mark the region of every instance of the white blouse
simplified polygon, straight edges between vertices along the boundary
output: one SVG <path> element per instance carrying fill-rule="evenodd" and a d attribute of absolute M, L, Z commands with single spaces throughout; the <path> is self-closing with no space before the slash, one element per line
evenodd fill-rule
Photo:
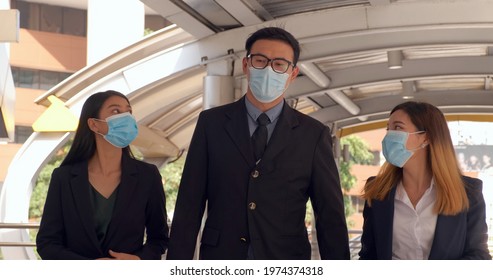
<path fill-rule="evenodd" d="M 434 186 L 434 181 L 432 180 L 430 185 L 417 204 L 415 210 L 403 186 L 402 181 L 398 184 L 396 191 L 393 224 L 392 259 L 423 260 L 428 259 L 433 241 L 436 225 L 437 215 L 433 210 L 436 199 L 436 190 Z"/>

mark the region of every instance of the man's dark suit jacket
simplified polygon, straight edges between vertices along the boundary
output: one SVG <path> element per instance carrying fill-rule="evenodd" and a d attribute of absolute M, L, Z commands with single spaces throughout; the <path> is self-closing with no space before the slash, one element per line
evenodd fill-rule
<path fill-rule="evenodd" d="M 86 162 L 59 167 L 53 172 L 37 239 L 37 250 L 42 259 L 93 259 L 105 257 L 109 257 L 108 250 L 138 255 L 141 259 L 160 259 L 167 246 L 168 240 L 168 229 L 165 205 L 165 198 L 160 174 L 155 166 L 124 156 L 122 160 L 122 175 L 110 224 L 105 238 L 101 245 L 97 238 L 90 197 L 90 185 L 88 179 L 88 167 Z M 144 229 L 146 233 L 146 240 L 144 246 Z"/>
<path fill-rule="evenodd" d="M 452 216 L 438 215 L 435 233 L 429 257 L 429 259 L 441 260 L 466 259 L 491 259 L 487 245 L 487 241 L 488 237 L 485 213 L 485 204 L 482 192 L 482 181 L 471 177 L 463 176 L 470 205 L 469 210 Z M 361 259 L 373 259 L 388 260 L 392 259 L 392 242 L 394 207 L 394 201 L 396 190 L 395 186 L 384 201 L 372 201 L 372 206 L 365 205 L 363 214 L 364 218 L 363 234 L 361 240 L 362 248 L 359 254 Z"/>
<path fill-rule="evenodd" d="M 249 131 L 244 97 L 236 102 L 204 111 L 200 115 L 191 143 L 181 182 L 171 230 L 167 259 L 192 259 L 207 200 L 207 219 L 201 238 L 200 259 L 245 259 L 250 245 L 256 259 L 311 259 L 311 249 L 304 220 L 307 200 L 311 199 L 314 210 L 320 254 L 323 259 L 349 259 L 348 236 L 342 194 L 338 174 L 331 150 L 331 135 L 329 129 L 317 121 L 285 105 L 260 163 L 256 167 Z"/>

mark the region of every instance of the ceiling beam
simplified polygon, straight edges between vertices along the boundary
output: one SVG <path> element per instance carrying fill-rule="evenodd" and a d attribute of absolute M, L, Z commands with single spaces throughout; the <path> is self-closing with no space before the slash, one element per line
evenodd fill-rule
<path fill-rule="evenodd" d="M 390 0 L 369 0 L 370 4 L 373 6 L 378 6 L 391 4 L 392 1 Z"/>
<path fill-rule="evenodd" d="M 224 9 L 232 16 L 244 26 L 259 24 L 263 22 L 249 7 L 245 5 L 243 1 L 239 0 L 216 0 L 214 1 Z"/>
<path fill-rule="evenodd" d="M 139 0 L 157 13 L 171 22 L 177 25 L 184 30 L 193 36 L 198 39 L 203 38 L 216 33 L 213 29 L 195 16 L 191 15 L 190 11 L 187 12 L 173 2 L 174 1 L 167 0 Z"/>
<path fill-rule="evenodd" d="M 366 30 L 352 31 L 341 34 L 325 34 L 321 33 L 315 36 L 301 38 L 299 39 L 302 49 L 300 60 L 307 62 L 319 60 L 323 58 L 329 58 L 341 56 L 350 53 L 354 54 L 367 52 L 370 50 L 379 50 L 384 51 L 396 49 L 402 49 L 427 46 L 428 47 L 454 45 L 476 45 L 480 44 L 489 45 L 493 45 L 493 37 L 485 37 L 484 34 L 493 33 L 493 24 L 465 24 L 463 25 L 423 26 L 415 26 L 384 29 Z"/>
<path fill-rule="evenodd" d="M 462 77 L 480 77 L 482 78 L 491 76 L 491 65 L 493 65 L 493 56 L 489 56 L 471 57 L 446 57 L 425 59 L 407 60 L 403 60 L 403 68 L 396 70 L 388 69 L 386 63 L 371 64 L 326 72 L 325 75 L 330 78 L 331 82 L 329 87 L 321 89 L 308 77 L 298 77 L 290 86 L 286 92 L 286 97 L 291 98 L 298 98 L 313 95 L 321 94 L 328 90 L 341 90 L 369 85 L 375 85 L 384 83 L 423 79 Z"/>
<path fill-rule="evenodd" d="M 390 95 L 354 101 L 362 109 L 358 116 L 354 116 L 350 114 L 338 105 L 318 110 L 310 115 L 325 124 L 337 123 L 337 127 L 348 127 L 385 120 L 387 119 L 391 109 L 397 105 L 406 101 L 399 95 Z M 478 114 L 492 115 L 493 105 L 493 93 L 490 91 L 448 91 L 420 92 L 415 95 L 413 100 L 427 102 L 439 107 L 445 114 Z M 362 122 L 358 117 L 366 117 L 366 121 Z"/>

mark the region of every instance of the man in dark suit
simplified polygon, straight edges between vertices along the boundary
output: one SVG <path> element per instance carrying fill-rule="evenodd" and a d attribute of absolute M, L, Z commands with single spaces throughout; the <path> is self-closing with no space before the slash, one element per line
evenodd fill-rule
<path fill-rule="evenodd" d="M 201 238 L 200 259 L 311 259 L 311 249 L 305 224 L 306 204 L 310 198 L 314 211 L 321 259 L 349 259 L 348 235 L 338 171 L 331 149 L 332 145 L 330 129 L 319 122 L 289 107 L 284 101 L 284 92 L 300 71 L 296 66 L 300 51 L 299 44 L 291 34 L 280 28 L 262 28 L 251 35 L 246 42 L 247 55 L 242 63 L 249 85 L 246 95 L 237 102 L 201 112 L 191 143 L 182 177 L 171 229 L 167 259 L 192 259 L 203 214 L 207 206 L 207 218 Z"/>

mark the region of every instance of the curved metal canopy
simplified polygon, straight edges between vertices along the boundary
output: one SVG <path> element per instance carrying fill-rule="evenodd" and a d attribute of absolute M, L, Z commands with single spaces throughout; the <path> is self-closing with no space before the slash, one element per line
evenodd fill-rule
<path fill-rule="evenodd" d="M 161 146 L 143 151 L 151 157 L 176 154 L 178 150 L 187 148 L 198 113 L 202 110 L 203 78 L 211 73 L 208 65 L 215 63 L 229 63 L 236 82 L 237 98 L 244 92 L 244 77 L 241 71 L 241 60 L 244 56 L 244 40 L 254 31 L 265 26 L 282 26 L 299 38 L 302 50 L 299 64 L 301 74 L 286 93 L 287 101 L 294 107 L 333 127 L 339 136 L 384 126 L 389 110 L 397 104 L 409 99 L 428 101 L 441 108 L 450 119 L 462 119 L 490 121 L 493 104 L 493 92 L 490 87 L 493 61 L 493 3 L 489 1 L 466 1 L 462 0 L 438 1 L 392 1 L 388 0 L 352 1 L 329 1 L 193 0 L 141 0 L 149 7 L 175 24 L 104 60 L 77 73 L 63 83 L 35 101 L 40 104 L 47 104 L 46 96 L 57 95 L 69 106 L 84 96 L 102 88 L 119 87 L 130 97 L 139 124 L 147 129 L 156 145 L 161 141 Z M 402 68 L 389 69 L 389 58 L 402 57 Z"/>

